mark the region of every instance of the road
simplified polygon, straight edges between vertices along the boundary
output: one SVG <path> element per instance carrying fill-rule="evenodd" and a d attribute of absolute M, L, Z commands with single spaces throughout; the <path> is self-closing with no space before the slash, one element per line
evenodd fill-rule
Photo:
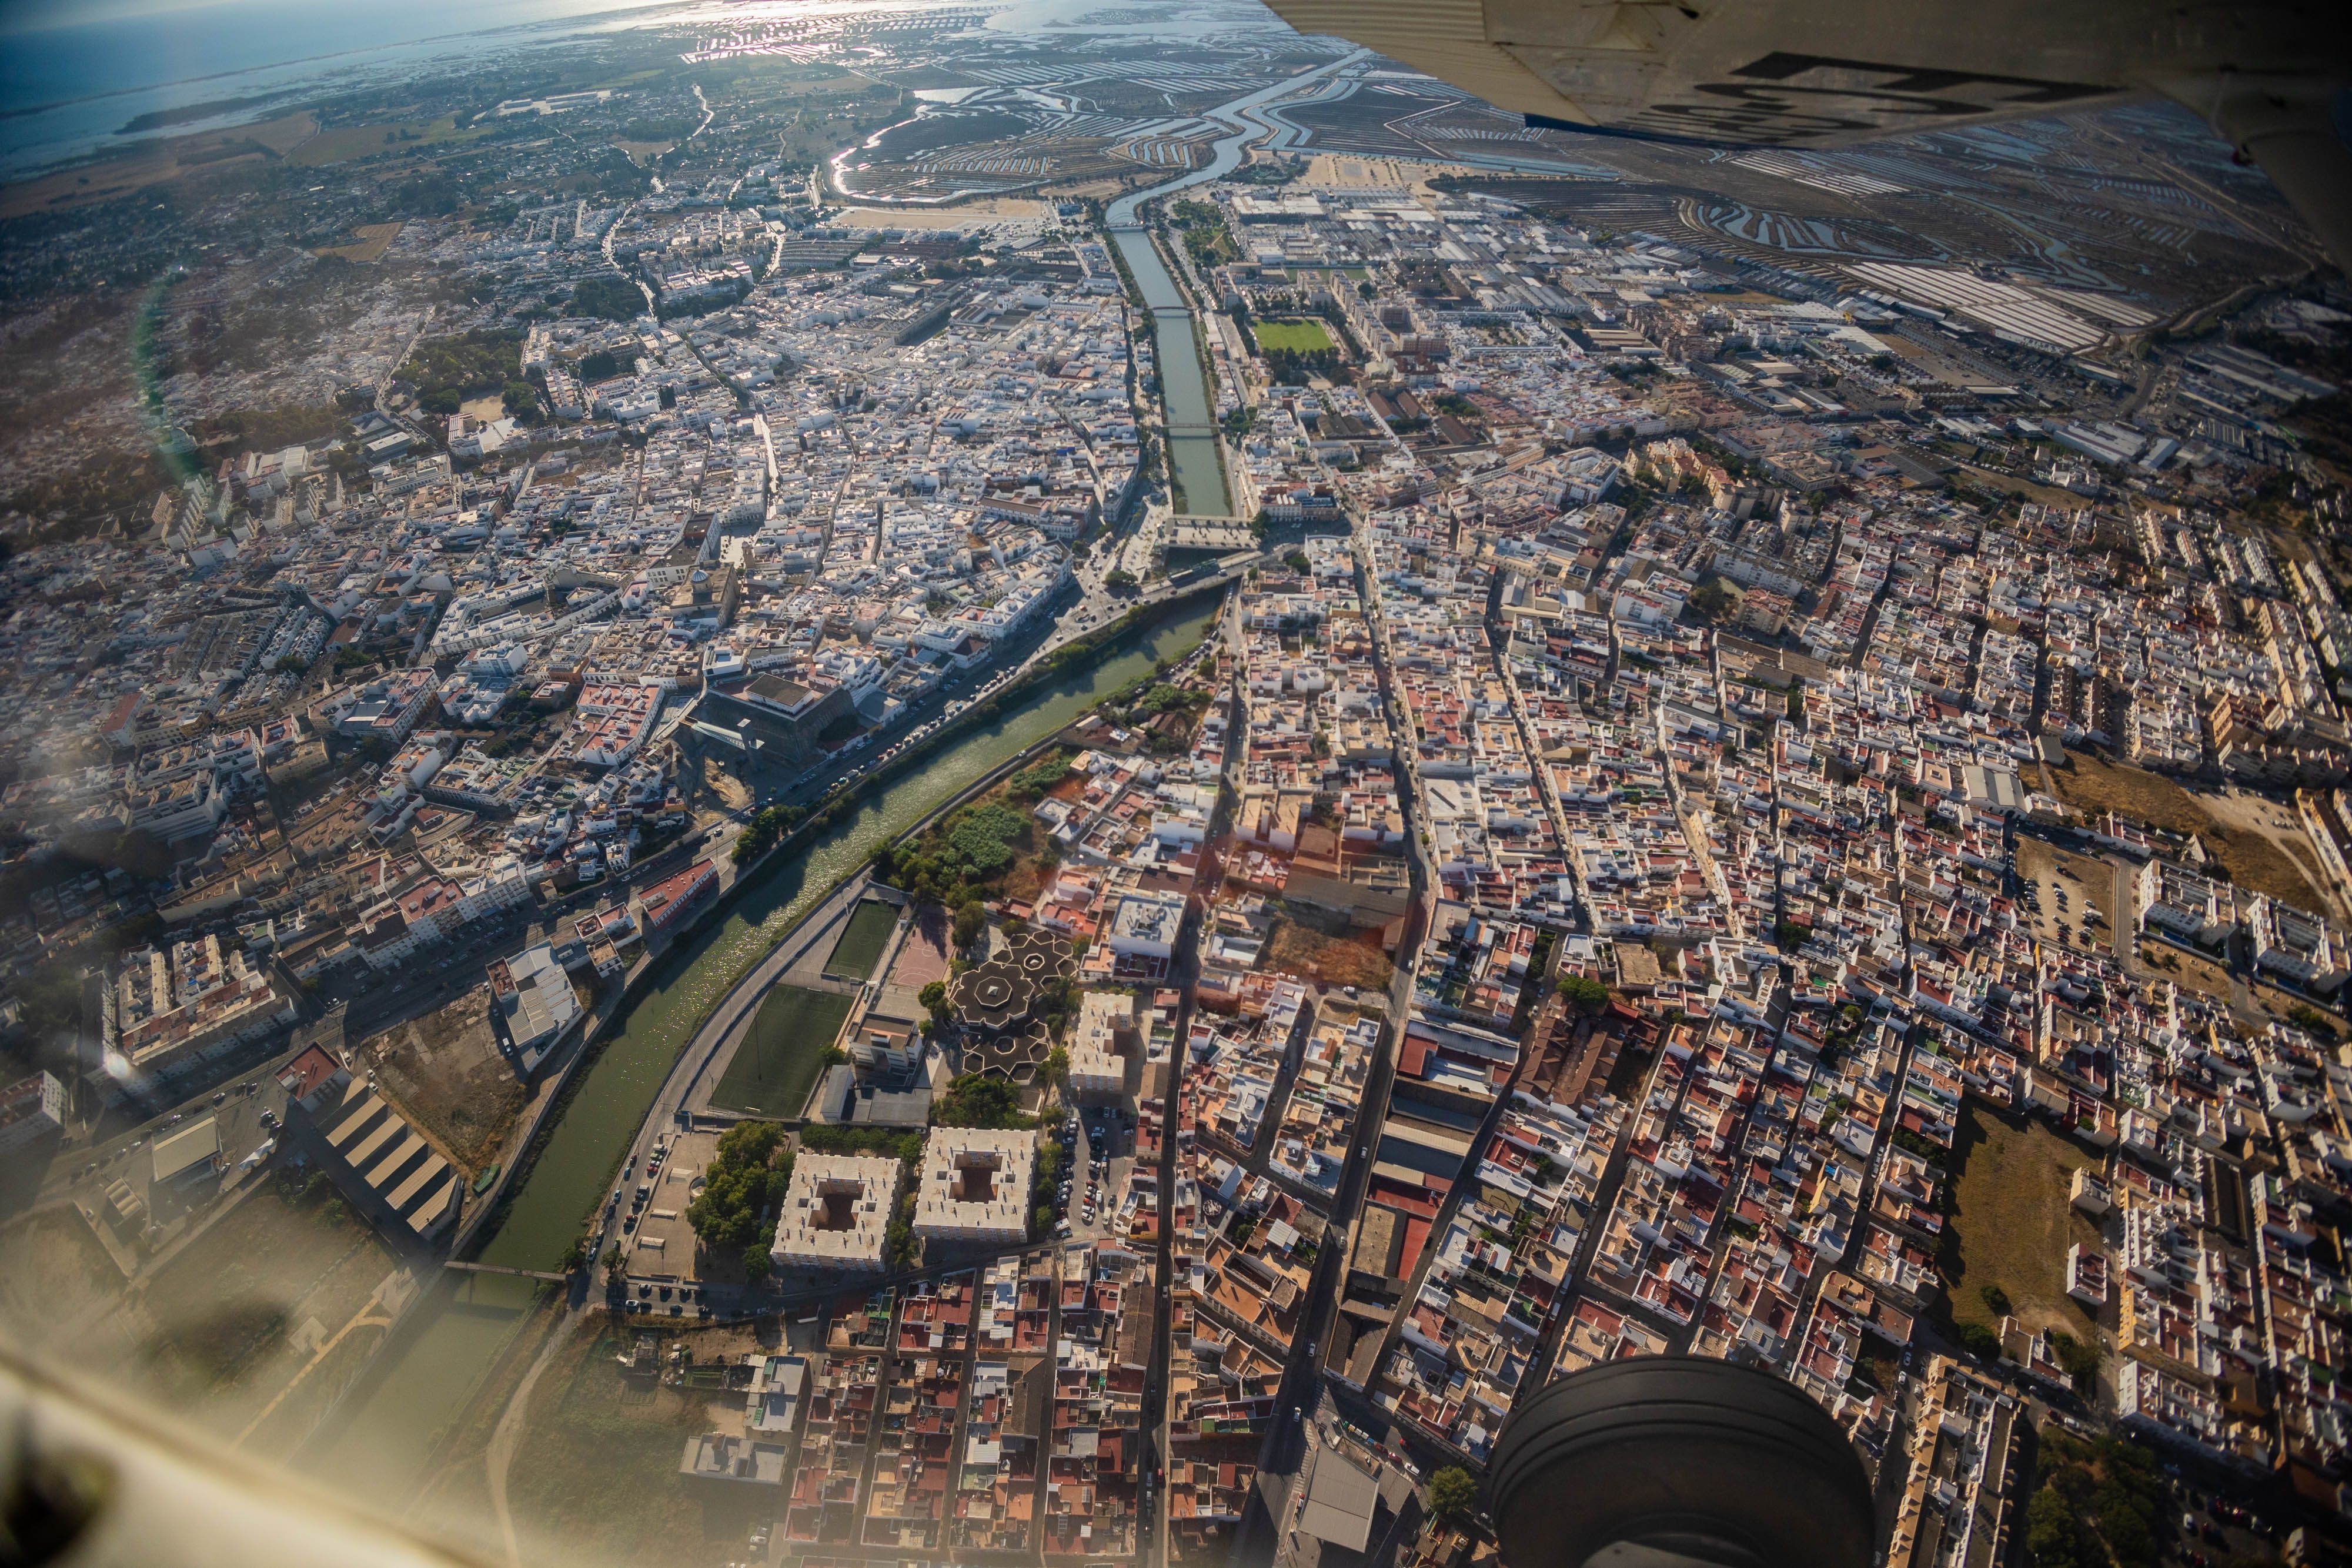
<path fill-rule="evenodd" d="M 614 236 L 636 204 L 633 201 L 625 204 L 603 234 L 601 250 L 605 263 L 635 287 L 645 298 L 647 316 L 656 312 L 656 302 L 650 287 L 616 260 L 614 254 Z M 658 189 L 658 180 L 654 183 Z"/>
<path fill-rule="evenodd" d="M 1333 1340 L 1341 1287 L 1368 1187 L 1376 1142 L 1387 1113 L 1399 1043 L 1412 1002 L 1432 880 L 1425 860 L 1416 800 L 1408 774 L 1400 773 L 1398 789 L 1413 883 L 1413 911 L 1386 997 L 1386 1016 L 1358 1111 L 1349 1158 L 1328 1215 L 1328 1227 L 1296 1322 L 1306 1352 L 1290 1356 L 1276 1393 L 1276 1420 L 1260 1450 L 1257 1505 L 1247 1511 L 1237 1531 L 1234 1559 L 1237 1563 L 1270 1559 L 1280 1542 L 1275 1525 L 1287 1506 L 1289 1490 L 1307 1454 L 1306 1416 L 1320 1405 L 1324 1354 Z M 1375 674 L 1384 695 L 1392 689 L 1384 643 L 1377 633 L 1372 642 Z"/>
<path fill-rule="evenodd" d="M 428 308 L 417 329 L 396 356 L 391 360 L 384 373 L 376 382 L 373 389 L 373 403 L 379 410 L 383 409 L 393 381 L 396 379 L 399 369 L 404 364 L 416 345 L 430 329 L 434 319 L 434 310 Z"/>

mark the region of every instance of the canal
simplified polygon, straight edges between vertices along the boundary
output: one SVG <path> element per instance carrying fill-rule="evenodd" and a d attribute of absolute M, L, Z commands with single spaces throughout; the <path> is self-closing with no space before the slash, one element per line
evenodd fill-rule
<path fill-rule="evenodd" d="M 1184 510 L 1191 515 L 1228 516 L 1231 509 L 1214 425 L 1214 406 L 1209 393 L 1191 306 L 1167 270 L 1147 230 L 1136 227 L 1114 228 L 1111 236 L 1140 289 L 1154 321 L 1157 368 L 1169 429 L 1168 444 L 1171 474 L 1184 496 Z"/>
<path fill-rule="evenodd" d="M 479 1259 L 488 1264 L 552 1269 L 594 1210 L 676 1059 L 719 998 L 882 840 L 905 831 L 946 799 L 1069 723 L 1106 695 L 1198 643 L 1204 612 L 1181 606 L 1128 647 L 1041 690 L 987 727 L 969 734 L 868 798 L 856 815 L 812 840 L 802 852 L 772 862 L 717 922 L 693 941 L 664 956 L 656 980 L 617 1020 Z M 488 1372 L 546 1287 L 512 1276 L 445 1272 L 428 1287 L 436 1295 L 416 1310 L 432 1314 L 388 1365 L 373 1369 L 358 1406 L 337 1437 L 296 1463 L 389 1503 L 405 1495 L 418 1479 L 437 1439 Z"/>

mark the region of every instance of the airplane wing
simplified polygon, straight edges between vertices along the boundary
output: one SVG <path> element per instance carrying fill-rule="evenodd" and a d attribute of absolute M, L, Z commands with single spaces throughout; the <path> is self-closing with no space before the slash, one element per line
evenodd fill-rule
<path fill-rule="evenodd" d="M 2352 12 L 2296 0 L 2243 4 L 2164 4 L 2158 0 L 1925 0 L 1859 5 L 1855 0 L 1268 0 L 1275 11 L 1301 32 L 1341 36 L 1542 123 L 1710 144 L 1829 148 L 1893 135 L 2052 113 L 2158 94 L 2196 110 L 2245 158 L 2262 166 L 2311 226 L 2338 267 L 2352 270 Z"/>

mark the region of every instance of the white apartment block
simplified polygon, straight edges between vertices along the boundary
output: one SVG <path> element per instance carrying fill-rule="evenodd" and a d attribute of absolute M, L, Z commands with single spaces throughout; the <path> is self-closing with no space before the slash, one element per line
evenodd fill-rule
<path fill-rule="evenodd" d="M 797 1155 L 770 1254 L 774 1266 L 880 1270 L 884 1265 L 887 1228 L 895 1203 L 899 1167 L 897 1160 L 876 1155 L 828 1155 L 803 1151 Z"/>
<path fill-rule="evenodd" d="M 65 1093 L 63 1084 L 52 1074 L 44 1070 L 0 1090 L 0 1154 L 13 1150 L 62 1126 L 65 1119 Z"/>
<path fill-rule="evenodd" d="M 1068 1042 L 1070 1067 L 1067 1089 L 1074 1097 L 1095 1100 L 1118 1097 L 1125 1092 L 1126 1059 L 1118 1052 L 1119 1039 L 1134 1030 L 1135 998 L 1125 993 L 1089 991 L 1082 995 L 1079 1013 Z"/>
<path fill-rule="evenodd" d="M 1026 1239 L 1030 1190 L 1035 1157 L 1034 1134 L 1024 1129 L 998 1130 L 940 1127 L 931 1130 L 926 1144 L 919 1183 L 914 1230 L 923 1239 L 1017 1242 Z"/>

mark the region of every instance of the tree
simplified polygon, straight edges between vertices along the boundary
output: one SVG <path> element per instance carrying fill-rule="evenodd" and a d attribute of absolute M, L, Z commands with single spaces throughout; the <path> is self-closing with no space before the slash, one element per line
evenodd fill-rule
<path fill-rule="evenodd" d="M 2336 1033 L 2336 1026 L 2326 1015 L 2307 1004 L 2298 1003 L 2289 1009 L 2286 1016 L 2290 1022 L 2322 1040 L 2333 1040 Z"/>
<path fill-rule="evenodd" d="M 1043 1066 L 1045 1077 L 1058 1089 L 1066 1084 L 1070 1069 L 1070 1057 L 1066 1048 L 1056 1045 L 1047 1054 Z"/>
<path fill-rule="evenodd" d="M 763 1241 L 756 1240 L 745 1250 L 742 1260 L 743 1270 L 748 1282 L 757 1283 L 769 1278 L 772 1271 L 773 1262 L 767 1246 Z"/>
<path fill-rule="evenodd" d="M 934 980 L 925 985 L 919 993 L 919 1001 L 927 1010 L 933 1031 L 944 1031 L 953 1020 L 953 1014 L 949 1003 L 948 988 L 943 981 Z"/>
<path fill-rule="evenodd" d="M 1457 1520 L 1475 1510 L 1478 1494 L 1478 1484 L 1466 1469 L 1458 1466 L 1446 1466 L 1434 1472 L 1429 1482 L 1431 1512 L 1441 1521 Z"/>
<path fill-rule="evenodd" d="M 790 1173 L 789 1154 L 772 1172 L 770 1168 L 782 1138 L 783 1128 L 773 1123 L 744 1122 L 721 1135 L 713 1162 L 705 1174 L 704 1188 L 688 1207 L 687 1217 L 701 1245 L 718 1253 L 744 1251 L 759 1239 L 764 1210 L 780 1197 Z"/>
<path fill-rule="evenodd" d="M 646 310 L 644 296 L 635 285 L 621 277 L 598 276 L 575 286 L 570 307 L 575 315 L 621 321 L 632 320 Z M 609 369 L 603 373 L 607 376 L 617 372 Z"/>
<path fill-rule="evenodd" d="M 974 1073 L 958 1075 L 936 1100 L 931 1119 L 934 1125 L 986 1128 L 1013 1128 L 1027 1124 L 1027 1120 L 1019 1111 L 1019 1091 L 1008 1082 Z"/>
<path fill-rule="evenodd" d="M 2027 1544 L 2036 1568 L 2076 1568 L 2081 1562 L 2081 1533 L 2074 1511 L 2063 1496 L 2053 1488 L 2046 1486 L 2033 1495 L 2027 1511 Z"/>
<path fill-rule="evenodd" d="M 2012 1304 L 2004 1289 L 1999 1283 L 1989 1283 L 1979 1288 L 1979 1297 L 1986 1308 L 1997 1317 L 2011 1315 Z"/>
<path fill-rule="evenodd" d="M 1587 1016 L 1597 1016 L 1610 1005 L 1610 992 L 1605 984 L 1591 977 L 1576 975 L 1561 977 L 1558 987 L 1559 992 L 1572 1009 Z"/>
<path fill-rule="evenodd" d="M 1139 579 L 1133 573 L 1123 569 L 1113 569 L 1105 578 L 1105 586 L 1114 593 L 1125 593 L 1134 591 L 1139 585 Z"/>
<path fill-rule="evenodd" d="M 1979 1359 L 1992 1360 L 2000 1357 L 2001 1348 L 1999 1337 L 1991 1328 L 1980 1323 L 1969 1322 L 1958 1325 L 1954 1335 L 1959 1347 L 1968 1354 Z"/>
<path fill-rule="evenodd" d="M 957 947 L 967 947 L 979 936 L 985 924 L 986 914 L 984 906 L 978 898 L 967 898 L 955 911 L 952 934 Z"/>
<path fill-rule="evenodd" d="M 2103 1356 L 2096 1343 L 2079 1341 L 2063 1331 L 2052 1330 L 2047 1336 L 2051 1348 L 2075 1390 L 2087 1396 L 2095 1391 L 2096 1381 Z"/>
<path fill-rule="evenodd" d="M 1737 604 L 1736 597 L 1725 586 L 1720 579 L 1711 578 L 1693 591 L 1688 600 L 1689 606 L 1704 619 L 1711 622 L 1719 620 Z"/>

